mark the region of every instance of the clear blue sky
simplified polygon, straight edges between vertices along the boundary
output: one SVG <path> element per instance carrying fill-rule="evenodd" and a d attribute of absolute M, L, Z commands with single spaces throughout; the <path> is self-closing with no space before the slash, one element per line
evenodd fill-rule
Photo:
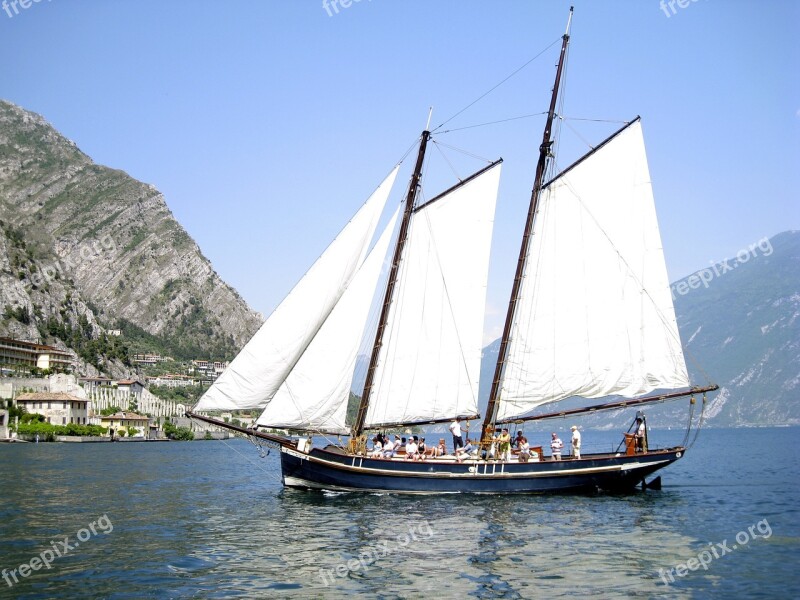
<path fill-rule="evenodd" d="M 441 123 L 560 37 L 566 21 L 569 2 L 430 0 L 364 0 L 326 11 L 321 0 L 181 1 L 24 0 L 27 8 L 11 1 L 0 13 L 0 96 L 43 116 L 97 162 L 119 169 L 162 190 L 172 211 L 220 273 L 254 308 L 266 314 L 271 311 L 423 129 L 429 105 L 434 107 L 433 126 Z M 563 109 L 565 116 L 623 121 L 641 114 L 670 277 L 673 281 L 777 232 L 800 228 L 800 43 L 800 2 L 688 1 L 684 8 L 653 0 L 606 2 L 577 0 Z M 486 157 L 506 159 L 497 212 L 486 339 L 496 337 L 506 305 L 543 122 L 540 117 L 446 135 L 441 140 Z M 546 110 L 558 48 L 554 45 L 544 56 L 447 126 L 459 127 Z M 574 121 L 579 136 L 565 127 L 557 163 L 564 167 L 586 149 L 580 137 L 596 143 L 617 126 Z M 429 197 L 453 175 L 434 148 L 425 190 Z M 447 154 L 461 175 L 482 166 Z M 411 162 L 407 161 L 392 198 L 399 202 Z"/>

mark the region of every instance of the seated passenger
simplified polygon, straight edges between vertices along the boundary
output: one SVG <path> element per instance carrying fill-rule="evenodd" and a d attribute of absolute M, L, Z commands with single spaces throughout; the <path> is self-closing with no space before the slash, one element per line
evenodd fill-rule
<path fill-rule="evenodd" d="M 465 446 L 461 448 L 457 448 L 455 452 L 456 461 L 460 463 L 466 458 L 470 458 L 474 454 L 477 452 L 477 448 L 475 444 L 473 444 L 473 440 L 467 439 Z"/>
<path fill-rule="evenodd" d="M 401 440 L 399 435 L 395 433 L 394 438 L 394 442 L 387 441 L 383 449 L 383 458 L 390 458 L 394 457 L 401 446 Z"/>
<path fill-rule="evenodd" d="M 416 442 L 416 437 L 408 441 L 405 448 L 406 450 L 406 460 L 418 460 L 418 446 Z"/>
<path fill-rule="evenodd" d="M 369 456 L 373 458 L 382 458 L 382 445 L 378 438 L 374 436 L 373 441 L 373 448 Z"/>
<path fill-rule="evenodd" d="M 521 436 L 517 443 L 519 451 L 518 456 L 518 460 L 520 463 L 524 463 L 528 462 L 531 457 L 531 453 L 529 444 L 527 440 L 524 436 Z M 538 459 L 538 453 L 537 456 Z"/>
<path fill-rule="evenodd" d="M 444 438 L 440 438 L 438 445 L 433 448 L 434 452 L 434 456 L 438 457 L 447 454 L 446 443 Z"/>
<path fill-rule="evenodd" d="M 418 444 L 418 453 L 420 457 L 420 458 L 424 458 L 427 452 L 427 447 L 425 443 L 425 438 L 421 438 Z"/>

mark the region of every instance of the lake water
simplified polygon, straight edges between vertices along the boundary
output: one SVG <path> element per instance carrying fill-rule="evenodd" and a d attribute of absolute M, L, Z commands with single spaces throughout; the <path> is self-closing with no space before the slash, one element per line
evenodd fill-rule
<path fill-rule="evenodd" d="M 263 458 L 248 441 L 172 443 L 64 444 L 0 444 L 3 471 L 0 501 L 0 568 L 11 583 L 0 578 L 0 598 L 256 598 L 369 596 L 375 598 L 552 598 L 574 596 L 665 598 L 749 597 L 800 598 L 800 466 L 797 428 L 704 431 L 686 457 L 661 472 L 664 489 L 621 496 L 406 496 L 317 493 L 282 488 L 276 451 Z M 612 445 L 620 436 L 601 432 L 584 432 L 585 444 Z M 652 432 L 651 444 L 676 433 Z M 21 577 L 19 565 L 38 568 Z"/>

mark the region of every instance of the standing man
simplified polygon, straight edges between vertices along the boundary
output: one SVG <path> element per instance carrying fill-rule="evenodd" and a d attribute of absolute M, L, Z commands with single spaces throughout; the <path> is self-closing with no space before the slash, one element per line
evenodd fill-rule
<path fill-rule="evenodd" d="M 551 445 L 552 459 L 560 461 L 563 447 L 563 443 L 555 432 L 553 432 L 552 435 Z"/>
<path fill-rule="evenodd" d="M 501 433 L 501 435 L 497 438 L 498 448 L 500 456 L 500 460 L 504 462 L 509 462 L 511 454 L 511 437 L 508 429 L 504 428 Z"/>
<path fill-rule="evenodd" d="M 637 417 L 636 421 L 637 423 L 636 432 L 634 435 L 636 446 L 636 452 L 647 452 L 646 439 L 646 426 L 643 418 Z"/>
<path fill-rule="evenodd" d="M 580 450 L 581 446 L 581 435 L 578 429 L 574 424 L 571 428 L 572 434 L 572 438 L 571 438 L 573 458 L 576 459 L 581 459 L 581 454 Z"/>
<path fill-rule="evenodd" d="M 454 453 L 456 455 L 457 450 L 464 447 L 464 443 L 461 430 L 460 421 L 460 417 L 456 417 L 453 422 L 449 425 L 449 429 L 453 437 Z"/>

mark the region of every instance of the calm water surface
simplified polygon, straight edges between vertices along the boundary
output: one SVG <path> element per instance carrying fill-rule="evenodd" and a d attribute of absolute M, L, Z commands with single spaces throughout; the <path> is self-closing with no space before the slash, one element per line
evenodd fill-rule
<path fill-rule="evenodd" d="M 800 598 L 800 549 L 798 428 L 781 429 L 705 430 L 686 457 L 663 472 L 664 490 L 626 495 L 515 497 L 498 496 L 420 497 L 302 492 L 281 488 L 276 452 L 264 458 L 245 440 L 222 442 L 86 444 L 0 444 L 3 471 L 0 510 L 0 569 L 13 570 L 68 538 L 68 553 L 10 586 L 0 578 L 0 598 L 254 598 L 370 596 L 376 598 L 548 598 L 572 596 L 667 598 L 746 597 Z M 708 565 L 669 580 L 667 572 L 707 551 Z M 584 440 L 610 446 L 618 435 L 587 431 Z M 675 432 L 653 432 L 650 438 L 667 437 Z"/>

